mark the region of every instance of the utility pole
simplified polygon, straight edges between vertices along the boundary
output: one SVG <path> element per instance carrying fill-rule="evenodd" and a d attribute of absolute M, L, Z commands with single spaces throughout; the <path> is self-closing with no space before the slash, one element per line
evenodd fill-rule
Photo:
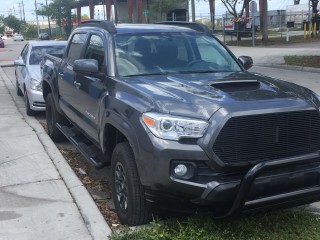
<path fill-rule="evenodd" d="M 25 13 L 23 0 L 22 1 L 22 6 L 23 14 L 23 18 L 24 24 L 26 22 L 25 19 Z"/>
<path fill-rule="evenodd" d="M 36 0 L 35 1 L 35 9 L 36 19 L 37 25 L 37 29 L 38 37 L 40 33 L 39 24 L 37 10 L 37 4 Z"/>
<path fill-rule="evenodd" d="M 18 3 L 19 9 L 20 21 L 22 21 L 22 16 L 21 3 L 20 2 Z"/>

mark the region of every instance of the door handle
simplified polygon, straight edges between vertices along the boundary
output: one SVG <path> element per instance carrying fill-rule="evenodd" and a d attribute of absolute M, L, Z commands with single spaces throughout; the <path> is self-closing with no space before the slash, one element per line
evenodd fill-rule
<path fill-rule="evenodd" d="M 60 72 L 57 74 L 61 77 L 65 76 L 64 75 L 62 72 Z"/>
<path fill-rule="evenodd" d="M 79 89 L 81 87 L 81 83 L 80 83 L 76 81 L 73 82 L 75 83 L 73 83 L 76 88 Z"/>

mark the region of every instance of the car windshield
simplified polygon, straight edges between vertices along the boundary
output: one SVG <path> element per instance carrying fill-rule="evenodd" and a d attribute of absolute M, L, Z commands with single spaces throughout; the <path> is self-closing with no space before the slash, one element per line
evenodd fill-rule
<path fill-rule="evenodd" d="M 50 54 L 55 56 L 60 57 L 62 56 L 64 52 L 65 46 L 34 46 L 36 47 L 32 47 L 29 59 L 29 65 L 39 65 L 43 58 L 44 54 Z"/>
<path fill-rule="evenodd" d="M 194 33 L 178 33 L 171 32 L 167 33 L 152 33 L 148 34 L 144 33 L 140 35 L 136 34 L 120 34 L 115 37 L 116 51 L 116 64 L 118 75 L 123 76 L 146 75 L 185 73 L 231 72 L 243 71 L 240 66 L 225 48 L 214 38 L 204 34 Z"/>

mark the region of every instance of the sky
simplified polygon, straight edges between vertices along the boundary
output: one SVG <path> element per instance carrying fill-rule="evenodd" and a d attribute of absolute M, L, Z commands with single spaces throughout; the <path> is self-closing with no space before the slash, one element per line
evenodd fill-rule
<path fill-rule="evenodd" d="M 23 17 L 22 10 L 22 2 L 23 2 L 25 11 L 26 21 L 34 21 L 36 18 L 34 13 L 35 11 L 35 2 L 36 1 L 39 9 L 41 4 L 45 4 L 46 0 L 37 0 L 33 1 L 34 0 L 0 0 L 0 15 L 6 15 L 11 14 L 15 15 L 19 20 L 22 15 Z M 196 14 L 197 17 L 205 17 L 209 16 L 209 5 L 208 1 L 202 0 L 195 0 Z M 268 0 L 269 10 L 285 10 L 287 5 L 293 5 L 294 0 Z M 216 0 L 216 16 L 220 16 L 226 12 L 226 9 L 220 0 Z M 308 0 L 300 0 L 300 4 L 308 3 Z M 86 13 L 85 8 L 81 12 Z M 257 4 L 260 1 L 256 0 Z M 42 16 L 38 19 L 41 20 Z M 20 2 L 20 8 L 18 7 Z M 20 10 L 21 8 L 21 15 L 20 14 Z M 50 3 L 50 0 L 47 1 Z"/>

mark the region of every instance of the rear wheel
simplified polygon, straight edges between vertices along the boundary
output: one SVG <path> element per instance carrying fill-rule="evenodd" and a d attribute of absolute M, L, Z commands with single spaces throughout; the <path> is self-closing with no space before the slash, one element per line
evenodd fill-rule
<path fill-rule="evenodd" d="M 54 100 L 52 93 L 49 93 L 46 99 L 46 120 L 47 124 L 48 134 L 53 141 L 58 142 L 65 140 L 65 137 L 61 131 L 57 128 L 56 124 L 59 123 L 63 124 L 63 123 L 67 122 L 65 118 L 58 112 L 55 105 Z"/>
<path fill-rule="evenodd" d="M 144 189 L 140 182 L 135 161 L 132 150 L 127 142 L 123 142 L 118 144 L 115 148 L 112 155 L 111 169 L 112 173 L 112 193 L 116 211 L 120 221 L 122 224 L 126 224 L 131 226 L 145 224 L 151 221 L 151 212 L 149 207 L 145 199 Z"/>
<path fill-rule="evenodd" d="M 36 113 L 36 111 L 32 110 L 30 106 L 30 102 L 29 101 L 27 92 L 25 90 L 24 100 L 25 98 L 26 113 L 28 116 L 34 116 Z"/>

